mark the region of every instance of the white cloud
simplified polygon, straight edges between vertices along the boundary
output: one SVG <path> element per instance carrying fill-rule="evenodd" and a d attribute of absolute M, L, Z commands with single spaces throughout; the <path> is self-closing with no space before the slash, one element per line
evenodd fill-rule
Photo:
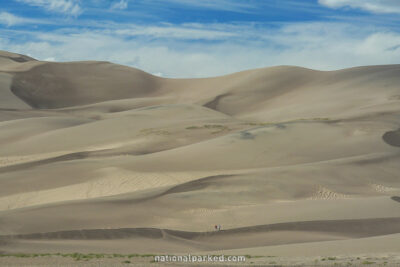
<path fill-rule="evenodd" d="M 153 38 L 183 39 L 190 40 L 222 40 L 231 37 L 236 36 L 237 33 L 233 32 L 229 32 L 224 29 L 221 30 L 213 28 L 209 29 L 197 24 L 184 24 L 177 26 L 175 25 L 166 24 L 159 26 L 154 26 L 132 25 L 114 30 L 110 30 L 107 32 L 116 34 L 122 36 L 145 36 Z"/>
<path fill-rule="evenodd" d="M 219 1 L 213 0 L 167 0 L 167 2 L 170 2 L 174 4 L 178 4 L 183 5 L 192 6 L 209 9 L 220 10 L 232 11 L 241 12 L 246 12 L 247 9 L 252 9 L 256 6 L 255 5 L 250 3 L 244 3 L 243 1 L 233 0 L 217 0 Z"/>
<path fill-rule="evenodd" d="M 318 0 L 319 3 L 325 6 L 332 8 L 336 8 L 347 7 L 363 9 L 364 10 L 375 13 L 400 13 L 400 4 L 399 0 Z"/>
<path fill-rule="evenodd" d="M 242 24 L 205 24 L 164 25 L 148 26 L 158 29 L 151 35 L 142 34 L 137 28 L 141 26 L 133 25 L 120 25 L 116 28 L 136 29 L 136 31 L 120 32 L 108 29 L 86 30 L 64 30 L 43 33 L 39 32 L 32 32 L 32 38 L 28 41 L 14 41 L 14 39 L 5 39 L 5 35 L 0 29 L 0 50 L 10 50 L 17 53 L 28 54 L 39 59 L 55 58 L 60 61 L 85 60 L 104 60 L 139 68 L 151 73 L 161 73 L 166 77 L 201 77 L 221 75 L 248 69 L 278 65 L 294 65 L 324 70 L 330 70 L 362 65 L 397 64 L 400 60 L 400 33 L 389 30 L 364 27 L 343 23 L 294 23 L 272 28 L 264 25 Z M 188 39 L 192 33 L 186 32 L 189 28 L 194 32 L 192 40 Z M 202 33 L 203 28 L 208 30 L 210 34 Z M 199 36 L 205 39 L 198 41 Z M 153 38 L 155 35 L 163 38 Z M 19 34 L 15 30 L 14 35 Z"/>
<path fill-rule="evenodd" d="M 79 4 L 78 0 L 17 0 L 17 1 L 33 6 L 41 7 L 49 11 L 66 14 L 74 16 L 76 16 L 82 13 L 82 10 Z"/>
<path fill-rule="evenodd" d="M 19 17 L 7 12 L 1 12 L 0 15 L 0 24 L 5 24 L 3 25 L 11 26 L 19 24 L 23 24 L 27 22 L 27 19 L 26 19 Z"/>
<path fill-rule="evenodd" d="M 0 25 L 2 24 L 8 26 L 8 27 L 16 25 L 29 24 L 47 24 L 49 23 L 45 20 L 34 19 L 22 17 L 17 16 L 8 12 L 0 12 Z"/>
<path fill-rule="evenodd" d="M 122 10 L 128 8 L 128 1 L 126 0 L 120 0 L 119 2 L 115 2 L 111 5 L 111 9 L 118 9 Z"/>

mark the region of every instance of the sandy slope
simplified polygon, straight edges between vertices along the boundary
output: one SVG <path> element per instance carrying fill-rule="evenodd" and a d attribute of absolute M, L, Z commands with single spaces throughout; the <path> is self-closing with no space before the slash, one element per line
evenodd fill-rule
<path fill-rule="evenodd" d="M 170 253 L 218 251 L 265 255 L 269 253 L 287 255 L 296 250 L 312 249 L 316 255 L 343 254 L 343 250 L 333 248 L 336 241 L 352 252 L 352 244 L 362 244 L 353 253 L 370 253 L 377 239 L 399 234 L 400 204 L 396 196 L 400 196 L 400 65 L 362 67 L 328 72 L 285 66 L 246 71 L 225 76 L 205 79 L 162 79 L 132 68 L 101 62 L 50 63 L 7 52 L 0 53 L 0 251 L 53 251 L 117 252 Z M 224 232 L 212 232 L 214 224 L 222 224 Z M 378 253 L 392 252 L 393 247 L 386 247 Z"/>

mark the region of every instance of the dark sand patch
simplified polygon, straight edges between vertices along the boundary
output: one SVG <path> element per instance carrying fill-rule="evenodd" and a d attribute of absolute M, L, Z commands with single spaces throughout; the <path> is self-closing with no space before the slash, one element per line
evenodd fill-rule
<path fill-rule="evenodd" d="M 333 220 L 311 221 L 293 222 L 243 227 L 211 232 L 194 232 L 164 229 L 150 228 L 132 228 L 110 229 L 98 229 L 76 230 L 15 235 L 0 236 L 0 240 L 25 239 L 32 239 L 39 240 L 46 239 L 50 240 L 67 239 L 77 240 L 106 239 L 115 239 L 141 237 L 152 238 L 161 238 L 166 234 L 188 240 L 194 239 L 198 240 L 202 239 L 205 240 L 210 237 L 234 236 L 237 235 L 244 239 L 242 234 L 257 233 L 280 231 L 315 232 L 335 234 L 348 237 L 357 238 L 400 233 L 400 217 L 392 218 L 378 218 L 366 219 L 344 220 Z"/>
<path fill-rule="evenodd" d="M 60 108 L 94 103 L 104 101 L 146 96 L 154 92 L 157 87 L 157 78 L 139 70 L 105 62 L 74 62 L 72 63 L 47 63 L 34 67 L 29 71 L 15 73 L 11 87 L 11 91 L 21 99 L 34 108 L 47 109 Z"/>
<path fill-rule="evenodd" d="M 203 105 L 205 107 L 215 110 L 217 110 L 218 105 L 221 99 L 225 97 L 231 95 L 228 93 L 220 95 L 217 96 L 211 101 Z"/>
<path fill-rule="evenodd" d="M 395 201 L 400 202 L 400 197 L 398 196 L 392 196 L 391 199 Z"/>
<path fill-rule="evenodd" d="M 385 142 L 386 143 L 392 146 L 400 147 L 400 129 L 396 130 L 398 131 L 390 131 L 385 133 L 382 137 Z"/>

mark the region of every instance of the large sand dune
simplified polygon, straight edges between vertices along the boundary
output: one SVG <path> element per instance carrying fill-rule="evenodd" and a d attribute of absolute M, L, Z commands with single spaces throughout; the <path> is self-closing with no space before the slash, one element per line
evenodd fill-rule
<path fill-rule="evenodd" d="M 63 251 L 173 253 L 214 251 L 232 253 L 271 253 L 288 255 L 301 244 L 324 252 L 336 242 L 359 242 L 359 238 L 365 238 L 364 246 L 358 246 L 354 253 L 367 253 L 377 238 L 396 239 L 400 229 L 400 65 L 371 66 L 326 72 L 287 66 L 251 70 L 220 77 L 201 79 L 167 79 L 154 76 L 136 69 L 105 62 L 50 63 L 7 52 L 0 53 L 0 252 Z M 399 252 L 400 246 L 385 246 L 384 252 Z M 222 224 L 223 232 L 213 232 L 214 224 Z"/>

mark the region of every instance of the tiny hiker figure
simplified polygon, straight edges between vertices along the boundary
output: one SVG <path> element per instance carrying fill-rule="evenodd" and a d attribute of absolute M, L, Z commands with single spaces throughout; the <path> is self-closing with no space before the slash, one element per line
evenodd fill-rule
<path fill-rule="evenodd" d="M 216 224 L 215 226 L 215 230 L 218 230 L 218 226 Z"/>

